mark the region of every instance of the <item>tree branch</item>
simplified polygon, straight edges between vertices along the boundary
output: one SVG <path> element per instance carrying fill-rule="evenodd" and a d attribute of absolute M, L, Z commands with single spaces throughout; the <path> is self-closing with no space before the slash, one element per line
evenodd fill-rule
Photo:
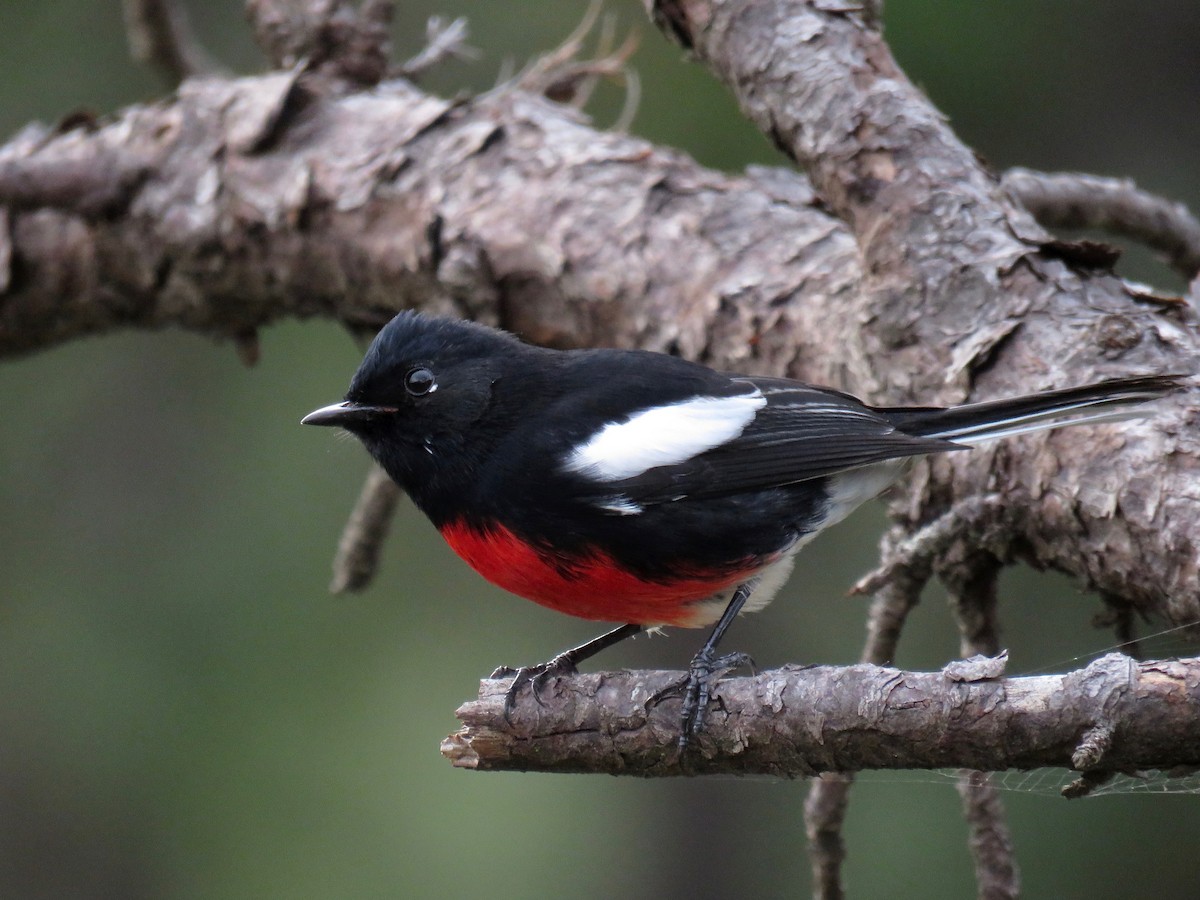
<path fill-rule="evenodd" d="M 439 100 L 396 80 L 369 94 L 326 93 L 324 81 L 294 71 L 232 81 L 209 79 L 185 83 L 174 103 L 132 108 L 98 130 L 29 134 L 0 149 L 0 200 L 20 209 L 10 224 L 16 278 L 0 304 L 0 355 L 33 351 L 76 336 L 123 327 L 179 326 L 218 336 L 236 335 L 284 317 L 331 316 L 353 327 L 377 328 L 400 308 L 414 306 L 501 323 L 543 343 L 569 347 L 600 343 L 670 350 L 724 365 L 798 371 L 795 359 L 817 349 L 816 311 L 790 301 L 801 296 L 837 303 L 852 292 L 858 275 L 853 244 L 840 224 L 815 207 L 804 181 L 767 170 L 736 178 L 704 170 L 687 158 L 626 136 L 596 132 L 572 111 L 519 91 L 504 90 L 458 104 Z M 75 181 L 36 175 L 82 171 Z"/>
<path fill-rule="evenodd" d="M 1166 311 L 1137 303 L 1137 292 L 1057 243 L 1001 187 L 897 66 L 879 32 L 856 10 L 807 0 L 751 0 L 732 4 L 701 0 L 651 0 L 655 20 L 731 88 L 745 114 L 805 168 L 819 196 L 850 228 L 862 253 L 864 277 L 849 307 L 838 308 L 835 321 L 856 323 L 823 354 L 840 360 L 840 382 L 889 400 L 920 401 L 1013 395 L 1039 387 L 1100 377 L 1120 371 L 1192 371 L 1199 351 L 1194 313 L 1181 304 Z M 1200 621 L 1200 592 L 1192 538 L 1172 522 L 1196 523 L 1200 445 L 1183 405 L 1141 427 L 1094 431 L 1090 450 L 1067 465 L 1050 447 L 1074 439 L 1060 433 L 923 464 L 911 493 L 893 507 L 896 516 L 917 528 L 967 498 L 994 493 L 1005 499 L 1009 521 L 998 534 L 997 557 L 1072 572 L 1093 587 L 1127 597 L 1144 612 L 1156 607 L 1176 624 Z M 1112 562 L 1112 551 L 1131 560 L 1147 554 L 1156 558 L 1155 573 Z"/>
<path fill-rule="evenodd" d="M 1019 874 L 1003 802 L 988 772 L 965 769 L 958 774 L 957 788 L 963 803 L 964 814 L 969 830 L 968 846 L 973 860 L 979 898 L 986 900 L 1012 900 L 1019 895 Z M 977 544 L 963 541 L 943 555 L 939 575 L 949 594 L 950 603 L 960 630 L 960 651 L 963 656 L 994 655 L 1000 652 L 998 608 L 998 582 L 1001 562 Z"/>
<path fill-rule="evenodd" d="M 195 38 L 184 10 L 177 0 L 124 0 L 125 23 L 132 54 L 137 61 L 156 67 L 166 76 L 173 87 L 191 76 L 218 72 L 220 68 Z"/>
<path fill-rule="evenodd" d="M 444 742 L 443 752 L 456 766 L 484 770 L 603 773 L 644 776 L 723 774 L 794 776 L 875 768 L 890 769 L 964 767 L 987 771 L 1078 766 L 1086 737 L 1103 721 L 1108 737 L 1097 759 L 1087 759 L 1088 766 L 1122 770 L 1166 769 L 1200 765 L 1200 659 L 1139 662 L 1111 653 L 1081 670 L 1062 675 L 1001 678 L 1003 658 L 962 660 L 934 673 L 916 673 L 864 664 L 846 667 L 793 667 L 720 682 L 709 726 L 695 751 L 681 761 L 675 748 L 680 714 L 677 699 L 646 708 L 651 697 L 683 676 L 674 672 L 613 672 L 556 679 L 543 693 L 541 705 L 527 692 L 522 692 L 508 722 L 503 711 L 508 680 L 483 680 L 478 699 L 465 704 L 456 712 L 464 727 Z"/>
<path fill-rule="evenodd" d="M 1015 859 L 1010 831 L 1007 825 L 1003 803 L 988 773 L 975 770 L 965 770 L 960 773 L 956 787 L 962 799 L 965 817 L 970 829 L 969 846 L 974 863 L 978 897 L 982 900 L 1013 900 L 1020 896 L 1020 878 Z"/>
<path fill-rule="evenodd" d="M 1018 168 L 1005 173 L 1001 183 L 1046 227 L 1100 229 L 1139 241 L 1164 254 L 1171 265 L 1187 279 L 1194 278 L 1200 270 L 1200 224 L 1184 204 L 1170 201 L 1139 189 L 1131 180 L 1108 178 L 1078 173 L 1044 173 Z"/>
<path fill-rule="evenodd" d="M 247 0 L 246 9 L 259 43 L 277 68 L 292 68 L 298 66 L 361 86 L 373 86 L 386 76 L 390 55 L 390 29 L 394 8 L 392 0 L 363 0 L 357 7 L 348 0 Z"/>
<path fill-rule="evenodd" d="M 909 615 L 919 602 L 922 591 L 932 576 L 934 558 L 940 554 L 948 532 L 962 533 L 961 519 L 973 519 L 980 504 L 970 504 L 970 508 L 956 508 L 912 537 L 907 537 L 903 528 L 894 525 L 881 540 L 881 566 L 876 572 L 856 583 L 853 593 L 874 593 L 867 619 L 867 636 L 860 658 L 861 662 L 878 666 L 888 666 L 895 658 L 899 640 Z M 805 805 L 805 820 L 813 875 L 814 895 L 822 900 L 837 900 L 842 897 L 841 866 L 846 854 L 841 832 L 854 779 L 853 773 L 825 773 L 813 780 Z"/>
<path fill-rule="evenodd" d="M 818 900 L 839 900 L 844 896 L 841 873 L 846 856 L 846 847 L 842 832 L 854 775 L 850 773 L 824 773 L 812 781 L 804 806 L 804 815 L 812 873 L 813 895 Z"/>
<path fill-rule="evenodd" d="M 364 589 L 373 579 L 396 505 L 402 492 L 380 467 L 372 465 L 366 478 L 358 500 L 343 530 L 333 565 L 333 578 L 329 588 L 332 593 L 354 592 Z"/>

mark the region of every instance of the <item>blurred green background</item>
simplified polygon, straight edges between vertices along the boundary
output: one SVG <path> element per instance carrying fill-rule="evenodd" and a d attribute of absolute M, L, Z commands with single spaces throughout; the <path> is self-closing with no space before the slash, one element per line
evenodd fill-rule
<path fill-rule="evenodd" d="M 458 562 L 407 503 L 400 512 L 379 583 L 364 596 L 337 600 L 326 594 L 330 555 L 367 463 L 356 443 L 297 426 L 302 413 L 340 397 L 361 352 L 335 324 L 308 321 L 266 331 L 261 364 L 246 370 L 231 349 L 184 333 L 128 334 L 81 341 L 0 368 L 0 897 L 172 898 L 805 896 L 809 881 L 801 809 L 807 785 L 766 780 L 642 781 L 595 777 L 477 774 L 453 770 L 438 754 L 438 741 L 456 726 L 451 712 L 495 665 L 536 662 L 597 630 L 491 589 Z M 1190 3 L 889 3 L 886 30 L 902 63 L 978 151 L 994 163 L 1128 176 L 1200 211 L 1200 7 Z M 1200 897 L 1200 798 L 1120 795 L 1068 803 L 1049 790 L 1006 794 L 1028 897 Z M 129 61 L 118 0 L 4 0 L 0 7 L 0 134 L 84 108 L 105 112 L 163 95 L 159 78 Z M 847 881 L 853 897 L 966 897 L 975 893 L 956 793 L 945 777 L 869 776 L 855 791 L 847 824 Z M 789 588 L 766 613 L 739 622 L 731 644 L 770 666 L 789 661 L 849 663 L 861 647 L 864 603 L 842 593 L 871 564 L 882 512 L 873 507 L 805 551 Z M 646 24 L 635 0 L 609 4 L 644 39 L 635 60 L 644 92 L 633 130 L 722 169 L 783 161 L 737 113 L 723 89 Z M 441 92 L 489 87 L 505 59 L 519 63 L 555 45 L 582 17 L 581 3 L 429 1 L 399 4 L 395 32 L 398 58 L 417 51 L 428 14 L 469 15 L 480 61 L 440 69 L 427 83 Z M 1088 625 L 1099 604 L 1063 579 L 1018 572 L 1005 577 L 1003 617 L 1015 671 L 1061 667 L 1113 640 Z M 207 47 L 233 71 L 262 68 L 237 0 L 192 0 L 186 5 Z M 933 592 L 908 629 L 899 663 L 935 667 L 956 654 L 956 631 Z M 664 639 L 639 639 L 602 656 L 602 666 L 681 667 L 700 635 L 676 631 Z M 1135 254 L 1124 271 L 1164 286 L 1180 285 L 1146 254 Z M 601 126 L 618 115 L 620 91 L 603 90 L 593 110 Z"/>

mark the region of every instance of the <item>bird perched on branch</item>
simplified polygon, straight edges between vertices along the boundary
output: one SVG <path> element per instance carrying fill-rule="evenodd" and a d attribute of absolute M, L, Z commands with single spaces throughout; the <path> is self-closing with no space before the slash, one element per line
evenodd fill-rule
<path fill-rule="evenodd" d="M 671 356 L 643 351 L 606 349 L 561 351 L 531 346 L 506 333 L 474 323 L 402 312 L 379 332 L 352 380 L 345 401 L 316 410 L 303 423 L 341 427 L 357 436 L 377 462 L 431 520 L 453 550 L 489 582 L 554 610 L 622 625 L 543 664 L 495 674 L 514 676 L 508 702 L 530 681 L 535 694 L 550 676 L 574 672 L 577 664 L 618 641 L 651 626 L 714 627 L 683 681 L 682 746 L 702 728 L 714 673 L 748 660 L 743 654 L 716 655 L 717 644 L 737 614 L 763 608 L 790 574 L 794 554 L 817 534 L 893 483 L 910 457 L 964 450 L 977 442 L 1067 425 L 1108 421 L 1140 414 L 1134 407 L 1177 389 L 1175 376 L 1145 376 L 945 409 L 871 407 L 844 393 L 783 378 L 727 374 Z"/>

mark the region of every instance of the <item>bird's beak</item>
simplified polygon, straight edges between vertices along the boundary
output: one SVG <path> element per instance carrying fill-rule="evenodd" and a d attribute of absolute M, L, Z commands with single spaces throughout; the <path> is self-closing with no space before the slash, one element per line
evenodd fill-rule
<path fill-rule="evenodd" d="M 308 414 L 301 420 L 301 424 L 324 426 L 338 426 L 345 427 L 358 423 L 362 423 L 377 417 L 397 412 L 397 408 L 359 404 L 351 401 L 346 401 L 320 408 Z"/>

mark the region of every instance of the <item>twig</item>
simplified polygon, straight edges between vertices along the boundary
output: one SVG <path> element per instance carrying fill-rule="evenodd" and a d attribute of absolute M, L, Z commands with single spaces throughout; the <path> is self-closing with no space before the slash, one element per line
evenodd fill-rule
<path fill-rule="evenodd" d="M 124 0 L 125 26 L 132 53 L 136 61 L 156 67 L 166 75 L 173 87 L 191 76 L 220 72 L 221 68 L 197 40 L 191 28 L 185 11 L 177 0 Z"/>
<path fill-rule="evenodd" d="M 899 577 L 922 577 L 922 583 L 930 578 L 934 561 L 956 541 L 970 535 L 974 544 L 995 542 L 996 536 L 989 533 L 984 541 L 987 526 L 1003 519 L 1006 505 L 1002 497 L 994 495 L 968 497 L 956 504 L 944 514 L 911 534 L 906 530 L 895 533 L 886 541 L 882 549 L 880 566 L 862 578 L 852 586 L 849 593 L 853 595 L 876 593 L 892 583 Z"/>
<path fill-rule="evenodd" d="M 1019 895 L 1019 875 L 1003 803 L 987 772 L 965 769 L 959 772 L 957 787 L 962 800 L 969 833 L 968 844 L 973 860 L 979 897 L 988 900 L 1011 900 Z M 961 635 L 961 653 L 965 657 L 981 654 L 994 658 L 1000 651 L 998 612 L 998 578 L 1002 563 L 992 554 L 978 550 L 975 545 L 960 541 L 942 559 L 938 567 L 938 575 L 947 588 Z"/>
<path fill-rule="evenodd" d="M 931 574 L 933 548 L 941 539 L 933 537 L 950 528 L 949 514 L 911 538 L 902 526 L 896 525 L 885 534 L 881 548 L 882 566 L 854 587 L 856 593 L 872 590 L 874 596 L 868 615 L 866 641 L 860 658 L 865 664 L 888 665 L 894 658 L 901 632 L 909 614 L 919 602 L 920 595 Z M 843 895 L 840 872 L 846 853 L 841 833 L 853 780 L 853 774 L 825 774 L 812 782 L 805 804 L 804 813 L 815 896 L 821 900 L 839 900 Z M 886 569 L 886 577 L 879 581 L 879 574 Z"/>
<path fill-rule="evenodd" d="M 584 42 L 598 21 L 604 0 L 590 0 L 582 20 L 557 48 L 537 59 L 518 75 L 514 87 L 535 92 L 544 92 L 547 83 L 546 77 L 569 65 L 578 58 L 582 50 Z"/>
<path fill-rule="evenodd" d="M 1109 178 L 1077 173 L 1045 173 L 1024 169 L 1013 169 L 1004 174 L 1002 185 L 1015 197 L 1047 228 L 1095 228 L 1133 239 L 1165 254 L 1170 265 L 1187 278 L 1194 278 L 1200 270 L 1200 223 L 1182 203 L 1174 202 L 1139 189 L 1131 180 Z"/>
<path fill-rule="evenodd" d="M 1019 896 L 1020 880 L 1014 858 L 1011 836 L 1005 820 L 1005 811 L 1001 800 L 987 773 L 964 769 L 959 775 L 957 789 L 963 802 L 965 818 L 970 828 L 969 847 L 974 862 L 977 885 L 977 896 L 982 900 L 1014 900 Z"/>
<path fill-rule="evenodd" d="M 390 27 L 394 8 L 392 0 L 364 0 L 358 7 L 346 0 L 247 0 L 246 10 L 259 44 L 277 68 L 290 69 L 302 63 L 305 69 L 320 70 L 358 85 L 368 86 L 376 84 L 387 74 L 390 54 Z"/>
<path fill-rule="evenodd" d="M 380 467 L 373 465 L 366 478 L 358 500 L 343 530 L 333 564 L 333 577 L 329 590 L 336 594 L 359 591 L 369 585 L 376 572 L 380 555 L 401 491 Z"/>
<path fill-rule="evenodd" d="M 939 578 L 947 588 L 950 604 L 960 631 L 960 651 L 963 657 L 977 655 L 996 656 L 1000 651 L 997 594 L 997 580 L 1002 563 L 993 554 L 978 549 L 975 544 L 960 540 L 943 552 L 936 569 Z"/>
<path fill-rule="evenodd" d="M 450 59 L 467 60 L 475 60 L 481 55 L 480 51 L 467 43 L 469 32 L 468 20 L 463 16 L 448 22 L 440 16 L 429 17 L 426 26 L 425 45 L 419 52 L 399 66 L 394 74 L 412 79 Z"/>
<path fill-rule="evenodd" d="M 848 802 L 848 794 L 854 778 L 853 774 L 825 773 L 813 781 L 804 804 L 804 815 L 813 879 L 813 896 L 819 900 L 840 900 L 844 895 L 841 883 L 841 869 L 846 853 L 842 830 Z"/>
<path fill-rule="evenodd" d="M 512 81 L 511 87 L 542 94 L 556 102 L 570 103 L 581 109 L 587 103 L 599 78 L 604 77 L 620 81 L 626 87 L 626 100 L 616 128 L 624 131 L 631 122 L 640 98 L 640 82 L 627 64 L 639 44 L 637 32 L 631 32 L 619 47 L 612 48 L 614 27 L 612 17 L 599 18 L 602 0 L 592 0 L 580 24 L 557 48 L 534 61 Z M 600 30 L 594 59 L 579 60 L 585 40 L 600 21 Z"/>

